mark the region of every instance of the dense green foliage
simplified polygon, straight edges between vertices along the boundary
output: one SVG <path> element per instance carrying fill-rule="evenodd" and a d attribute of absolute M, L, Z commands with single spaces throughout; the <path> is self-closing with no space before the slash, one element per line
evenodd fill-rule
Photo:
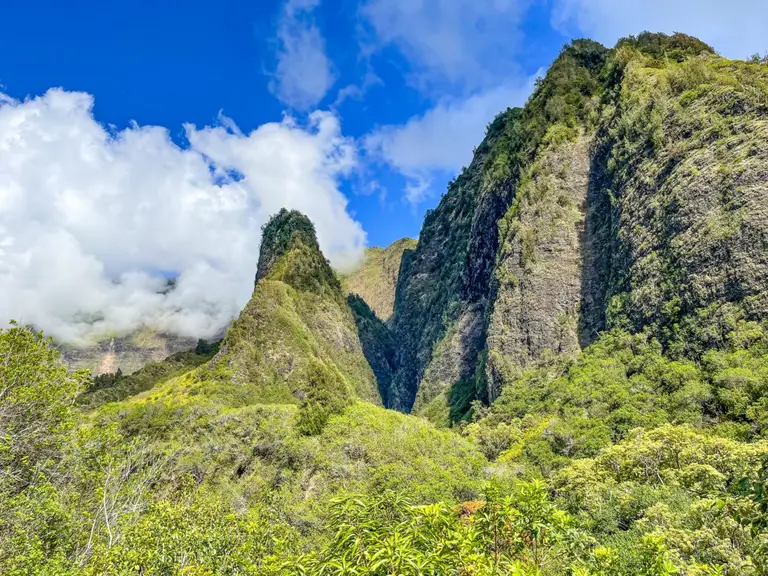
<path fill-rule="evenodd" d="M 477 408 L 478 422 L 469 427 L 489 458 L 525 462 L 529 470 L 547 476 L 573 458 L 595 457 L 601 450 L 625 438 L 633 428 L 649 428 L 669 423 L 710 428 L 717 434 L 745 441 L 766 436 L 764 408 L 768 385 L 768 341 L 762 329 L 755 323 L 743 323 L 730 335 L 728 348 L 708 352 L 699 362 L 672 360 L 663 354 L 661 345 L 647 332 L 635 335 L 620 331 L 609 332 L 575 359 L 553 356 L 541 365 L 523 372 L 489 409 Z"/>
<path fill-rule="evenodd" d="M 3 445 L 0 484 L 0 572 L 4 574 L 169 574 L 173 573 L 264 574 L 269 565 L 278 573 L 290 555 L 310 551 L 331 535 L 323 527 L 329 516 L 328 500 L 348 492 L 375 494 L 390 490 L 406 492 L 422 503 L 477 498 L 485 460 L 472 444 L 450 432 L 441 432 L 416 419 L 363 403 L 350 404 L 311 436 L 303 429 L 302 412 L 292 405 L 262 404 L 232 407 L 241 400 L 226 400 L 224 390 L 200 385 L 193 373 L 157 383 L 151 390 L 86 413 L 75 408 L 74 396 L 84 388 L 83 375 L 70 376 L 58 360 L 58 353 L 38 334 L 21 327 L 0 333 L 0 349 L 8 362 L 0 365 L 0 379 L 9 393 L 0 398 L 0 424 L 8 443 Z"/>
<path fill-rule="evenodd" d="M 31 330 L 16 328 L 0 333 L 0 348 L 8 360 L 0 374 L 12 393 L 0 398 L 0 422 L 15 441 L 5 449 L 0 490 L 0 568 L 4 574 L 354 574 L 577 575 L 766 574 L 768 440 L 742 441 L 746 436 L 763 437 L 752 415 L 759 399 L 734 413 L 732 397 L 756 398 L 768 368 L 766 339 L 757 325 L 744 325 L 730 338 L 731 349 L 711 353 L 701 366 L 665 359 L 647 335 L 609 334 L 569 366 L 524 377 L 550 393 L 530 393 L 531 414 L 518 418 L 521 400 L 507 390 L 489 414 L 466 427 L 466 440 L 451 431 L 439 431 L 420 420 L 362 403 L 350 405 L 312 437 L 303 433 L 300 412 L 290 405 L 225 406 L 203 389 L 190 395 L 191 379 L 174 378 L 134 397 L 79 415 L 71 399 L 84 385 L 68 374 L 47 342 Z M 614 436 L 609 440 L 578 424 L 588 411 L 595 415 L 594 427 Z M 55 410 L 37 414 L 35 428 L 19 423 L 44 402 Z M 560 407 L 546 425 L 524 429 L 529 420 L 543 420 L 548 405 Z M 28 450 L 44 430 L 45 451 Z M 471 443 L 475 442 L 496 462 L 491 468 Z M 655 426 L 664 419 L 692 424 Z M 710 395 L 695 392 L 703 383 L 713 391 Z M 627 387 L 638 392 L 638 400 L 621 390 Z M 641 390 L 655 387 L 655 400 Z"/>

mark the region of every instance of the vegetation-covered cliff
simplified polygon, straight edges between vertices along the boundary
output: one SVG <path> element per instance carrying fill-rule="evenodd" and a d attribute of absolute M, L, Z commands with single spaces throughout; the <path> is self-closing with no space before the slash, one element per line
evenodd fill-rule
<path fill-rule="evenodd" d="M 499 259 L 507 259 L 506 230 L 500 235 L 499 222 L 510 210 L 517 210 L 527 182 L 535 177 L 533 164 L 542 149 L 585 137 L 600 87 L 599 76 L 609 52 L 595 42 L 579 41 L 565 49 L 537 87 L 526 108 L 506 111 L 493 121 L 471 164 L 449 187 L 439 206 L 426 217 L 417 249 L 404 263 L 398 288 L 393 329 L 399 342 L 406 343 L 398 356 L 398 371 L 395 377 L 396 393 L 402 398 L 400 408 L 409 409 L 422 410 L 441 420 L 460 418 L 468 410 L 470 401 L 476 398 L 488 399 L 494 395 L 496 386 L 492 377 L 489 390 L 486 373 L 494 376 L 493 366 L 485 368 L 491 351 L 486 344 L 490 316 L 496 300 L 505 300 L 506 294 L 497 290 Z M 504 225 L 515 235 L 520 215 L 514 212 Z M 534 231 L 522 229 L 528 257 Z M 574 192 L 567 202 L 578 203 L 578 192 Z M 579 148 L 584 154 L 587 145 L 583 142 Z M 511 271 L 506 279 L 515 282 Z M 561 166 L 562 173 L 571 166 Z"/>
<path fill-rule="evenodd" d="M 766 92 L 766 64 L 731 61 L 716 56 L 711 48 L 692 37 L 646 34 L 622 41 L 613 51 L 589 41 L 577 41 L 564 49 L 523 109 L 506 111 L 492 123 L 470 166 L 452 183 L 437 209 L 427 216 L 417 249 L 405 259 L 397 291 L 393 329 L 399 348 L 393 386 L 394 407 L 424 413 L 437 422 L 454 421 L 466 413 L 473 398 L 489 402 L 526 367 L 550 354 L 574 354 L 597 338 L 601 330 L 618 327 L 634 331 L 651 330 L 671 356 L 692 358 L 721 344 L 738 321 L 765 317 L 768 230 L 764 227 L 766 198 L 763 150 Z"/>

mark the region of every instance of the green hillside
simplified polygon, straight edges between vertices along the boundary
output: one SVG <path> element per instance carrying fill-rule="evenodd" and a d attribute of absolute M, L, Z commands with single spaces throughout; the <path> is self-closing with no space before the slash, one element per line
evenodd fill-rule
<path fill-rule="evenodd" d="M 348 294 L 357 295 L 364 299 L 378 318 L 385 322 L 389 321 L 394 309 L 395 294 L 403 255 L 415 249 L 418 241 L 407 238 L 403 238 L 384 248 L 376 247 L 367 248 L 362 264 L 354 271 L 343 276 L 342 281 L 343 288 Z"/>

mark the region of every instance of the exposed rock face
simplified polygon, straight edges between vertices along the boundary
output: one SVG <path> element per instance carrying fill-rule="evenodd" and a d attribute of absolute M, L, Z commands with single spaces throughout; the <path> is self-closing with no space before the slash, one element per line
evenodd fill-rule
<path fill-rule="evenodd" d="M 204 376 L 217 379 L 226 385 L 239 387 L 245 401 L 288 403 L 304 403 L 311 401 L 340 407 L 355 398 L 381 404 L 374 374 L 364 356 L 355 321 L 339 282 L 329 264 L 318 248 L 313 225 L 306 217 L 295 211 L 282 210 L 265 226 L 255 288 L 252 298 L 228 332 L 221 349 Z"/>
<path fill-rule="evenodd" d="M 496 174 L 493 163 L 498 158 L 493 149 L 494 145 L 505 136 L 517 119 L 517 112 L 511 110 L 496 119 L 489 128 L 487 137 L 477 150 L 472 163 L 451 185 L 437 208 L 426 215 L 417 249 L 404 255 L 391 323 L 397 348 L 391 407 L 406 411 L 412 409 L 423 377 L 432 361 L 442 366 L 433 370 L 434 377 L 420 397 L 419 406 L 426 406 L 437 395 L 447 394 L 451 386 L 474 373 L 476 360 L 484 345 L 486 311 L 488 302 L 488 289 L 497 247 L 496 222 L 504 213 L 512 192 L 506 173 Z M 462 360 L 441 359 L 435 355 L 447 354 Z M 441 344 L 444 339 L 452 341 Z"/>
<path fill-rule="evenodd" d="M 449 326 L 446 333 L 435 345 L 431 359 L 420 382 L 412 412 L 423 415 L 436 424 L 446 426 L 463 415 L 463 411 L 467 408 L 467 402 L 475 397 L 476 369 L 484 341 L 486 327 L 485 316 L 485 301 L 471 306 L 453 323 Z"/>
<path fill-rule="evenodd" d="M 396 288 L 400 270 L 403 253 L 416 249 L 417 241 L 409 238 L 403 238 L 393 243 L 386 248 L 374 247 L 366 249 L 364 261 L 358 269 L 342 277 L 342 284 L 345 291 L 349 294 L 361 296 L 378 318 L 385 322 L 389 320 L 393 312 Z"/>
<path fill-rule="evenodd" d="M 514 201 L 499 226 L 502 239 L 496 268 L 494 301 L 488 334 L 489 395 L 491 400 L 497 398 L 502 380 L 511 380 L 514 374 L 548 351 L 555 353 L 576 353 L 579 349 L 579 309 L 582 298 L 582 245 L 585 235 L 585 214 L 590 164 L 590 137 L 582 134 L 574 140 L 547 148 L 523 176 Z"/>
<path fill-rule="evenodd" d="M 473 161 L 451 185 L 437 208 L 426 217 L 417 249 L 403 260 L 392 323 L 398 348 L 393 386 L 394 407 L 405 410 L 415 408 L 442 422 L 447 413 L 452 420 L 465 414 L 472 399 L 489 399 L 485 364 L 488 357 L 487 334 L 495 290 L 494 276 L 499 248 L 498 222 L 509 210 L 523 175 L 529 171 L 543 142 L 570 141 L 578 135 L 575 126 L 583 124 L 593 108 L 592 99 L 599 85 L 598 77 L 608 50 L 593 42 L 579 41 L 561 54 L 524 109 L 511 109 L 498 116 L 489 127 L 485 140 L 476 150 Z M 504 312 L 500 306 L 496 327 L 500 327 Z M 583 164 L 587 161 L 583 153 L 579 161 Z M 515 337 L 506 334 L 507 343 Z"/>

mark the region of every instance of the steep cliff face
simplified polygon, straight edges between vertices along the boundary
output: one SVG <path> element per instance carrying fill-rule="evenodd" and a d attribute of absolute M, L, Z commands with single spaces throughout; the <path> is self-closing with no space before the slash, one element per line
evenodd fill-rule
<path fill-rule="evenodd" d="M 391 401 L 390 396 L 395 363 L 395 353 L 396 347 L 391 333 L 386 324 L 379 319 L 363 298 L 357 295 L 350 295 L 346 298 L 354 316 L 358 334 L 364 355 L 375 375 L 381 400 L 385 406 L 389 406 Z"/>
<path fill-rule="evenodd" d="M 768 70 L 764 63 L 730 61 L 716 56 L 710 47 L 686 35 L 645 34 L 620 42 L 599 68 L 590 114 L 573 125 L 576 131 L 549 139 L 518 181 L 515 200 L 500 225 L 501 242 L 495 275 L 494 301 L 488 336 L 487 376 L 491 399 L 525 367 L 551 353 L 571 352 L 594 341 L 603 329 L 619 327 L 635 332 L 649 330 L 670 356 L 697 358 L 706 350 L 724 345 L 726 336 L 741 319 L 762 319 L 768 311 L 768 246 L 766 166 Z"/>
<path fill-rule="evenodd" d="M 227 386 L 230 398 L 239 390 L 244 401 L 283 403 L 321 406 L 329 412 L 338 411 L 357 398 L 381 404 L 375 377 L 363 353 L 354 318 L 340 284 L 329 264 L 318 248 L 313 223 L 298 212 L 283 210 L 270 220 L 264 231 L 255 288 L 252 298 L 227 333 L 219 353 L 201 377 Z"/>
<path fill-rule="evenodd" d="M 429 403 L 435 396 L 448 392 L 453 384 L 469 377 L 474 371 L 474 363 L 483 346 L 488 281 L 497 245 L 495 227 L 511 191 L 505 184 L 498 185 L 486 175 L 486 168 L 494 157 L 492 147 L 514 123 L 517 113 L 509 110 L 494 121 L 485 140 L 477 150 L 473 162 L 451 185 L 437 208 L 426 216 L 417 248 L 404 256 L 396 293 L 394 315 L 391 321 L 397 350 L 390 406 L 407 412 L 413 408 L 419 388 L 424 389 L 417 408 Z M 433 382 L 420 387 L 420 383 L 432 359 L 444 366 L 432 371 Z M 451 356 L 440 361 L 434 354 Z"/>
<path fill-rule="evenodd" d="M 404 253 L 415 249 L 418 241 L 408 238 L 403 238 L 384 248 L 378 247 L 366 248 L 364 260 L 358 269 L 342 277 L 342 285 L 346 293 L 360 296 L 380 320 L 387 322 L 393 313 L 396 288 L 402 259 Z"/>
<path fill-rule="evenodd" d="M 713 55 L 709 50 L 662 58 L 638 42 L 618 47 L 614 64 L 621 77 L 612 99 L 602 112 L 592 170 L 595 206 L 611 204 L 611 209 L 595 213 L 590 228 L 610 240 L 610 252 L 594 262 L 604 295 L 595 289 L 584 311 L 588 319 L 584 324 L 599 327 L 602 313 L 605 327 L 621 326 L 636 331 L 648 327 L 671 354 L 693 356 L 720 344 L 739 318 L 760 319 L 768 312 L 768 101 L 768 65 L 731 61 Z"/>
<path fill-rule="evenodd" d="M 488 333 L 488 365 L 491 401 L 497 397 L 501 380 L 509 380 L 533 359 L 539 358 L 548 350 L 554 353 L 571 354 L 579 350 L 579 314 L 582 297 L 581 275 L 583 255 L 582 246 L 585 236 L 585 213 L 589 176 L 591 135 L 581 133 L 573 140 L 547 146 L 519 181 L 515 200 L 499 226 L 501 241 L 495 275 L 494 300 Z"/>
<path fill-rule="evenodd" d="M 768 68 L 764 63 L 731 61 L 718 57 L 709 46 L 687 35 L 644 34 L 621 41 L 613 51 L 583 39 L 564 48 L 523 109 L 509 110 L 495 119 L 471 164 L 451 185 L 437 208 L 427 215 L 417 248 L 403 259 L 391 324 L 396 345 L 391 406 L 421 413 L 443 423 L 465 414 L 472 399 L 492 400 L 523 369 L 552 354 L 574 354 L 608 328 L 621 327 L 634 331 L 650 330 L 670 355 L 694 357 L 722 342 L 739 320 L 763 318 L 768 311 L 768 196 Z"/>
<path fill-rule="evenodd" d="M 485 366 L 488 356 L 487 337 L 493 301 L 499 297 L 505 298 L 506 285 L 499 294 L 494 276 L 500 246 L 498 223 L 510 209 L 524 175 L 529 173 L 541 147 L 569 141 L 584 133 L 596 106 L 595 99 L 601 90 L 598 76 L 609 52 L 597 43 L 579 40 L 563 51 L 524 109 L 511 109 L 497 117 L 489 127 L 485 140 L 476 150 L 472 163 L 450 186 L 438 207 L 426 217 L 417 249 L 404 260 L 396 296 L 393 326 L 398 349 L 393 389 L 397 408 L 422 412 L 437 421 L 454 420 L 465 413 L 474 398 L 488 399 L 489 391 Z M 586 140 L 576 147 L 582 153 L 576 163 L 584 167 Z M 497 332 L 504 314 L 501 308 L 493 329 Z M 521 336 L 504 334 L 510 341 Z"/>

